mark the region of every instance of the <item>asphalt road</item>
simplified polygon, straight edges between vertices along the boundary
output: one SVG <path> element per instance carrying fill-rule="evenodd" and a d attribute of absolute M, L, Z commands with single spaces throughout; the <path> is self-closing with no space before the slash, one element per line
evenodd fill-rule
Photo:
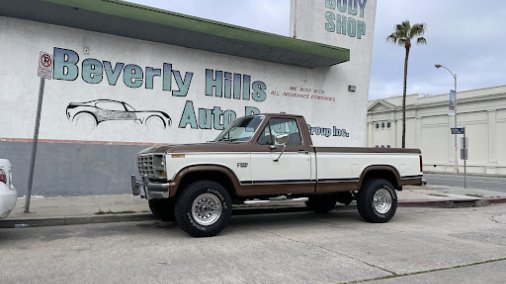
<path fill-rule="evenodd" d="M 506 204 L 486 207 L 448 209 L 426 208 L 399 208 L 395 217 L 391 222 L 383 224 L 371 224 L 362 221 L 355 209 L 343 209 L 322 215 L 306 212 L 276 214 L 233 216 L 232 222 L 219 236 L 199 239 L 191 238 L 173 223 L 150 221 L 33 228 L 0 229 L 0 283 L 359 283 L 504 283 L 506 259 Z"/>
<path fill-rule="evenodd" d="M 495 177 L 473 176 L 468 175 L 466 179 L 467 179 L 467 188 L 473 188 L 482 189 L 501 192 L 506 193 L 506 177 Z M 463 187 L 464 183 L 464 175 L 452 175 L 430 174 L 424 174 L 428 184 L 431 185 L 441 185 L 450 186 Z"/>

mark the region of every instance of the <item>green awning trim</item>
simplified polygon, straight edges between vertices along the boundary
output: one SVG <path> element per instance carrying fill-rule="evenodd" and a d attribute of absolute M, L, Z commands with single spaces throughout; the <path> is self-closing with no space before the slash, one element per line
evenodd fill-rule
<path fill-rule="evenodd" d="M 327 67 L 344 62 L 349 61 L 351 52 L 347 49 L 283 36 L 250 29 L 210 20 L 194 17 L 159 9 L 117 0 L 30 0 L 26 1 L 4 0 L 0 2 L 0 15 L 21 18 L 106 33 L 175 45 L 281 64 L 311 68 Z"/>

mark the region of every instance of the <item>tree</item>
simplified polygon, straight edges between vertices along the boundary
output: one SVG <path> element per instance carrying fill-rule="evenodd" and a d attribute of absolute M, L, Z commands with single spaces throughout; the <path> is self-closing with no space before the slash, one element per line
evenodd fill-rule
<path fill-rule="evenodd" d="M 403 96 L 403 102 L 402 109 L 403 117 L 402 140 L 402 148 L 405 148 L 406 117 L 406 96 L 407 82 L 408 62 L 410 50 L 412 45 L 410 42 L 416 38 L 416 44 L 426 44 L 426 40 L 423 36 L 427 26 L 423 23 L 418 23 L 411 26 L 409 20 L 405 20 L 400 24 L 395 25 L 395 31 L 387 37 L 387 41 L 391 41 L 392 43 L 404 46 L 405 50 L 404 73 Z"/>

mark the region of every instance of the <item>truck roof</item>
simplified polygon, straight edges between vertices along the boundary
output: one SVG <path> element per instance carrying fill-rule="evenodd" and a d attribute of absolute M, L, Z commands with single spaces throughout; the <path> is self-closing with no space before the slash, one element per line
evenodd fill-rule
<path fill-rule="evenodd" d="M 261 113 L 256 115 L 262 115 L 267 117 L 267 116 L 271 117 L 269 116 L 279 116 L 296 117 L 303 117 L 302 115 L 294 114 L 290 114 L 282 112 L 278 113 Z"/>

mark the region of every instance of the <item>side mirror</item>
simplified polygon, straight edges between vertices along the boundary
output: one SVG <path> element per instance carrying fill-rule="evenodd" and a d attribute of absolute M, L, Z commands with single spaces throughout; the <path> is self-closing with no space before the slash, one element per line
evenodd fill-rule
<path fill-rule="evenodd" d="M 275 160 L 274 158 L 274 162 L 278 162 L 281 157 L 283 154 L 286 148 L 286 143 L 287 143 L 289 138 L 288 135 L 289 134 L 283 134 L 275 137 L 275 145 L 271 146 L 271 149 L 276 149 L 279 147 L 277 146 L 282 146 L 282 149 L 279 155 Z"/>
<path fill-rule="evenodd" d="M 275 144 L 278 145 L 286 145 L 289 139 L 288 134 L 284 134 L 276 136 L 275 141 L 276 139 Z"/>

